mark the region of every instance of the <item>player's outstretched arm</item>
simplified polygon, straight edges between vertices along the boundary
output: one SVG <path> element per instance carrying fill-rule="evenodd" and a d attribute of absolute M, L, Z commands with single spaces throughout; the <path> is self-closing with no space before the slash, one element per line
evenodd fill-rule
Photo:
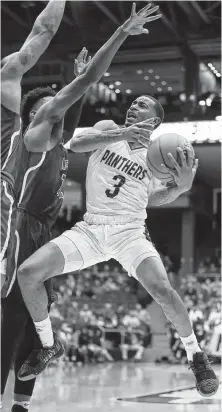
<path fill-rule="evenodd" d="M 135 5 L 134 3 L 130 18 L 121 26 L 116 31 L 112 36 L 99 50 L 92 59 L 92 60 L 88 62 L 85 72 L 83 73 L 57 93 L 55 97 L 42 108 L 45 117 L 50 119 L 54 123 L 60 120 L 65 114 L 69 107 L 73 104 L 90 88 L 92 84 L 98 82 L 109 67 L 114 56 L 122 44 L 129 35 L 138 35 L 144 33 L 148 33 L 148 30 L 143 28 L 144 24 L 160 18 L 161 15 L 153 16 L 149 16 L 158 10 L 158 6 L 150 10 L 150 5 L 146 6 L 136 14 L 135 9 Z"/>
<path fill-rule="evenodd" d="M 143 28 L 144 24 L 151 22 L 160 18 L 161 14 L 153 16 L 152 14 L 158 10 L 158 6 L 151 8 L 151 4 L 147 5 L 137 13 L 135 3 L 133 3 L 132 11 L 130 17 L 123 25 L 119 27 L 109 40 L 99 50 L 88 64 L 85 72 L 71 83 L 63 88 L 48 105 L 48 114 L 55 118 L 56 116 L 63 117 L 68 108 L 76 101 L 90 88 L 92 84 L 98 82 L 109 67 L 113 58 L 126 38 L 130 35 L 137 35 L 145 33 L 148 34 L 148 30 Z"/>
<path fill-rule="evenodd" d="M 149 119 L 131 126 L 121 128 L 117 125 L 111 120 L 104 120 L 99 122 L 94 125 L 94 127 L 84 131 L 73 137 L 68 144 L 67 148 L 75 152 L 91 152 L 98 149 L 102 148 L 108 145 L 122 141 L 135 142 L 139 142 L 148 148 L 150 141 L 150 137 L 153 131 L 153 119 Z"/>
<path fill-rule="evenodd" d="M 74 103 L 80 99 L 91 86 L 95 82 L 99 81 L 103 74 L 107 71 L 114 56 L 125 39 L 130 35 L 138 35 L 148 31 L 142 27 L 144 24 L 160 18 L 161 15 L 153 16 L 149 16 L 158 10 L 158 6 L 150 10 L 150 5 L 146 6 L 136 14 L 134 2 L 133 6 L 131 16 L 123 25 L 119 27 L 113 35 L 95 55 L 92 60 L 87 61 L 86 70 L 82 73 L 74 80 L 57 93 L 55 97 L 40 108 L 31 124 L 26 136 L 27 143 L 31 142 L 31 148 L 27 146 L 28 150 L 35 151 L 46 151 L 52 149 L 54 142 L 50 138 L 52 131 L 53 125 L 59 122 L 64 116 L 66 112 Z M 40 136 L 46 136 L 45 141 L 40 142 Z M 84 48 L 83 52 L 86 53 L 85 61 L 87 57 L 87 52 Z M 32 138 L 28 138 L 30 134 L 32 134 Z"/>
<path fill-rule="evenodd" d="M 47 48 L 50 42 L 57 31 L 63 16 L 66 2 L 65 0 L 50 0 L 46 7 L 37 18 L 34 24 L 31 32 L 23 45 L 19 51 L 10 55 L 3 59 L 1 73 L 1 87 L 2 103 L 9 109 L 15 112 L 19 113 L 21 96 L 21 89 L 20 84 L 22 76 L 35 64 Z M 15 90 L 19 87 L 19 91 Z"/>
<path fill-rule="evenodd" d="M 173 182 L 171 186 L 167 187 L 158 187 L 155 180 L 151 184 L 151 188 L 149 188 L 148 206 L 160 206 L 164 204 L 170 203 L 174 201 L 183 193 L 190 190 L 192 186 L 193 182 L 198 166 L 198 162 L 197 158 L 193 164 L 193 159 L 192 150 L 188 148 L 186 158 L 182 148 L 177 148 L 180 158 L 180 165 L 174 158 L 170 152 L 168 156 L 174 169 L 170 169 L 163 165 L 162 166 L 166 171 L 172 175 Z"/>

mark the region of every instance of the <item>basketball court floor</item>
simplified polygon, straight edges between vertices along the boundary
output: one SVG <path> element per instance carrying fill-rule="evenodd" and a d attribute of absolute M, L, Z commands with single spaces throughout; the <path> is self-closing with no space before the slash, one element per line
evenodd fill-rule
<path fill-rule="evenodd" d="M 38 378 L 32 403 L 29 412 L 115 412 L 187 412 L 219 412 L 221 408 L 222 390 L 221 385 L 217 394 L 210 398 L 201 398 L 195 389 L 192 373 L 188 371 L 187 366 L 144 363 L 137 364 L 133 363 L 111 363 L 83 367 L 63 366 L 53 366 L 49 368 Z M 13 385 L 13 377 L 11 375 L 4 399 L 4 412 L 10 412 L 11 397 Z M 217 365 L 216 370 L 220 376 L 220 369 Z"/>

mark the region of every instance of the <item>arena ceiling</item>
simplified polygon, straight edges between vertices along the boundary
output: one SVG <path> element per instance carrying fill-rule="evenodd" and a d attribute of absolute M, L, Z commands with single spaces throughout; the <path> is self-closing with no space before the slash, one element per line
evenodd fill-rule
<path fill-rule="evenodd" d="M 124 43 L 109 70 L 110 75 L 103 79 L 108 84 L 121 82 L 119 89 L 123 91 L 129 89 L 136 94 L 143 93 L 145 87 L 147 93 L 155 93 L 158 87 L 163 91 L 180 92 L 184 90 L 184 76 L 183 53 L 190 49 L 205 63 L 212 63 L 217 70 L 221 73 L 221 63 L 220 59 L 221 47 L 221 1 L 160 1 L 151 3 L 159 5 L 163 17 L 159 20 L 150 24 L 150 35 L 132 36 Z M 42 57 L 38 65 L 27 74 L 26 80 L 41 78 L 54 74 L 55 78 L 65 71 L 63 66 L 70 62 L 70 67 L 73 59 L 83 46 L 87 47 L 92 54 L 102 45 L 122 22 L 128 18 L 133 2 L 123 1 L 67 1 L 64 18 L 60 27 L 48 50 Z M 45 2 L 35 1 L 1 1 L 2 15 L 2 56 L 8 54 L 18 49 L 30 31 L 34 20 L 41 11 Z M 139 1 L 136 5 L 138 9 L 144 6 L 144 2 Z M 49 65 L 48 69 L 42 69 L 43 65 Z M 59 65 L 56 72 L 55 65 L 56 61 Z"/>

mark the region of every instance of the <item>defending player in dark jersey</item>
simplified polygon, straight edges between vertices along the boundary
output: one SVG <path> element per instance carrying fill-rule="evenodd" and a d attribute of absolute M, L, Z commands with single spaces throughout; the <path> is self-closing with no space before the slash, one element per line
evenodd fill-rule
<path fill-rule="evenodd" d="M 1 345 L 1 352 L 2 356 L 1 363 L 1 394 L 3 396 L 7 380 L 13 355 L 15 352 L 15 361 L 14 365 L 15 375 L 14 398 L 12 412 L 27 412 L 34 387 L 35 379 L 23 382 L 18 380 L 17 373 L 33 348 L 41 347 L 32 321 L 23 301 L 16 277 L 16 266 L 21 264 L 38 249 L 51 239 L 51 228 L 58 216 L 64 198 L 63 187 L 68 167 L 68 160 L 67 151 L 64 147 L 61 132 L 61 139 L 53 149 L 44 153 L 32 153 L 27 151 L 23 139 L 20 139 L 19 152 L 19 162 L 17 159 L 15 182 L 16 194 L 18 198 L 16 226 L 16 236 L 19 241 L 19 249 L 16 242 L 10 244 L 8 252 L 8 258 L 7 273 L 9 281 L 5 283 L 2 291 L 7 297 L 2 300 L 2 311 L 3 315 Z M 35 113 L 48 98 L 56 94 L 50 87 L 34 89 L 24 97 L 21 110 L 23 138 L 28 126 Z M 72 135 L 77 125 L 81 112 L 83 97 L 72 108 L 72 121 L 74 125 L 71 129 Z M 54 296 L 50 282 L 46 281 L 45 285 L 47 292 L 50 306 Z M 77 58 L 75 65 L 75 75 L 79 74 L 79 65 L 83 69 L 83 62 Z M 9 165 L 14 162 L 13 155 L 9 161 Z"/>
<path fill-rule="evenodd" d="M 10 239 L 14 237 L 15 231 L 15 207 L 14 178 L 13 174 L 7 168 L 7 161 L 10 154 L 17 149 L 19 134 L 14 134 L 19 130 L 20 124 L 19 116 L 21 99 L 21 81 L 24 74 L 35 64 L 46 49 L 56 32 L 63 16 L 66 1 L 50 0 L 46 7 L 36 20 L 31 32 L 20 50 L 4 58 L 1 62 L 1 256 L 1 274 L 5 276 L 5 270 L 7 250 Z M 2 285 L 5 283 L 2 278 Z"/>

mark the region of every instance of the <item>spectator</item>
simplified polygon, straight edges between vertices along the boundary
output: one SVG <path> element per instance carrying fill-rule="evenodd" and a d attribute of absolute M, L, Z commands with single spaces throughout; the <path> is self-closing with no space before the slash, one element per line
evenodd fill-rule
<path fill-rule="evenodd" d="M 204 319 L 204 315 L 202 311 L 197 307 L 195 303 L 191 301 L 192 302 L 191 307 L 189 311 L 189 317 L 192 324 L 192 326 L 195 322 L 200 321 Z"/>
<path fill-rule="evenodd" d="M 121 346 L 122 358 L 126 362 L 129 358 L 129 351 L 136 351 L 135 355 L 133 359 L 136 361 L 141 361 L 144 353 L 143 337 L 140 334 L 132 332 L 131 328 L 129 328 L 125 336 L 124 342 Z"/>
<path fill-rule="evenodd" d="M 186 289 L 185 290 L 184 294 L 186 295 L 184 296 L 189 296 L 191 300 L 195 303 L 197 303 L 197 291 L 195 287 L 193 286 L 192 282 L 189 282 Z"/>

